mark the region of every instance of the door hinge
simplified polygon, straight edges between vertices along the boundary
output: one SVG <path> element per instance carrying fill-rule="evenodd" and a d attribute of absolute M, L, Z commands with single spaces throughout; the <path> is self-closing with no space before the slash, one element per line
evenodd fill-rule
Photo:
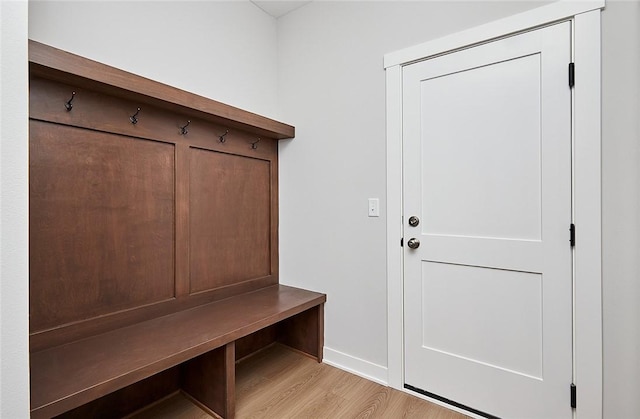
<path fill-rule="evenodd" d="M 402 248 L 403 246 L 403 238 L 401 238 L 400 245 Z"/>
<path fill-rule="evenodd" d="M 570 226 L 570 243 L 571 247 L 574 247 L 576 242 L 576 231 L 575 224 L 572 223 Z"/>
<path fill-rule="evenodd" d="M 572 61 L 572 63 L 569 63 L 569 87 L 572 88 L 574 87 L 575 83 L 575 65 Z"/>
<path fill-rule="evenodd" d="M 570 388 L 570 398 L 571 408 L 576 408 L 577 403 L 576 401 L 577 397 L 576 392 L 576 385 L 573 383 L 571 383 Z"/>

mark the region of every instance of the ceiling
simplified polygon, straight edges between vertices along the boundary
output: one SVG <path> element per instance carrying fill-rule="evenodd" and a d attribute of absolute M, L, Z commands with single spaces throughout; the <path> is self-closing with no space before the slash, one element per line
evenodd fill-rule
<path fill-rule="evenodd" d="M 278 18 L 311 2 L 310 0 L 306 1 L 298 1 L 294 0 L 288 1 L 281 1 L 259 0 L 251 0 L 251 2 L 264 11 L 275 18 Z"/>

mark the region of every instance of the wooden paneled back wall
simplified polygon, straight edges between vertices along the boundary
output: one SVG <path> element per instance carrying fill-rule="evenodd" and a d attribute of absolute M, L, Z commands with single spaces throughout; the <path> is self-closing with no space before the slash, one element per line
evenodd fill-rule
<path fill-rule="evenodd" d="M 277 139 L 293 137 L 293 127 L 124 72 L 32 41 L 30 47 L 30 322 L 31 351 L 41 349 L 258 288 L 278 283 L 278 222 Z"/>

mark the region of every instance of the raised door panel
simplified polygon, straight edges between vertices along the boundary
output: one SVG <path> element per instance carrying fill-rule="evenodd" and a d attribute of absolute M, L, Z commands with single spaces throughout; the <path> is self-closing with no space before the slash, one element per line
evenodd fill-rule
<path fill-rule="evenodd" d="M 190 147 L 189 217 L 190 221 L 189 237 L 190 269 L 190 293 L 195 294 L 272 275 L 272 209 L 271 175 L 271 161 Z"/>
<path fill-rule="evenodd" d="M 35 332 L 82 321 L 174 298 L 175 282 L 174 220 L 175 216 L 175 145 L 37 121 L 30 121 L 30 331 Z"/>

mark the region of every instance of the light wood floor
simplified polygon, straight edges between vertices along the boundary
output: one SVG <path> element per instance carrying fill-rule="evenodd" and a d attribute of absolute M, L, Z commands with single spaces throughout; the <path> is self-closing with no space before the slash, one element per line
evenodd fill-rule
<path fill-rule="evenodd" d="M 263 418 L 275 419 L 338 418 L 397 418 L 462 419 L 466 416 L 401 392 L 369 381 L 325 364 L 320 364 L 309 358 L 279 345 L 275 345 L 239 363 L 236 374 L 236 419 Z M 178 394 L 134 416 L 135 419 L 207 419 L 211 417 L 183 396 Z"/>

